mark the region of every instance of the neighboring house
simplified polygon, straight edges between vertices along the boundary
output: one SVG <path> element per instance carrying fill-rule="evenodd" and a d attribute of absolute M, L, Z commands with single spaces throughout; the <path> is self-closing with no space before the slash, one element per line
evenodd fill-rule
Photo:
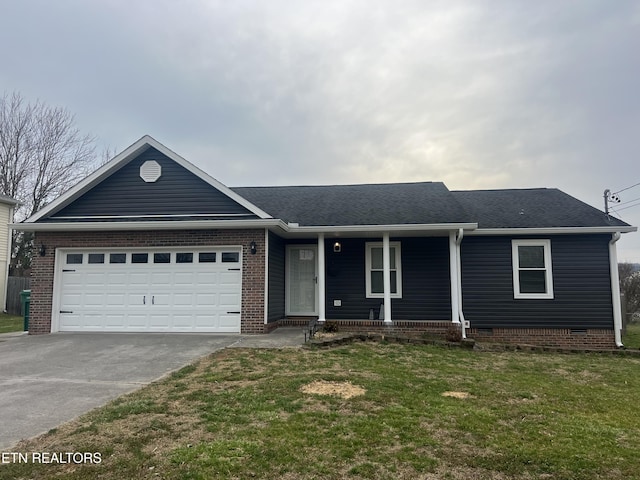
<path fill-rule="evenodd" d="M 35 232 L 35 257 L 33 261 L 30 334 L 64 331 L 101 332 L 185 332 L 266 333 L 282 325 L 303 325 L 311 318 L 337 321 L 341 329 L 444 333 L 453 326 L 469 337 L 536 344 L 611 347 L 619 345 L 621 320 L 615 243 L 621 234 L 637 229 L 555 189 L 449 191 L 444 184 L 435 182 L 365 185 L 228 188 L 147 135 L 31 218 L 13 227 Z"/>
<path fill-rule="evenodd" d="M 7 281 L 9 270 L 9 265 L 11 257 L 11 251 L 12 235 L 9 226 L 13 221 L 13 214 L 15 209 L 19 202 L 13 198 L 0 194 L 0 304 L 2 311 L 6 311 L 7 293 Z"/>

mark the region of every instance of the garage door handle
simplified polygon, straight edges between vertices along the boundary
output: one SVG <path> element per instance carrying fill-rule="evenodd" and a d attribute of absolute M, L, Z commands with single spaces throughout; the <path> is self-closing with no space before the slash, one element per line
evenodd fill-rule
<path fill-rule="evenodd" d="M 71 314 L 74 312 L 72 311 L 60 310 L 59 313 L 64 314 Z"/>
<path fill-rule="evenodd" d="M 229 268 L 228 271 L 240 271 L 240 268 Z"/>
<path fill-rule="evenodd" d="M 146 305 L 146 296 L 143 296 L 143 305 Z"/>
<path fill-rule="evenodd" d="M 152 296 L 152 305 L 155 304 L 155 300 L 154 302 L 155 296 Z"/>
<path fill-rule="evenodd" d="M 228 311 L 227 314 L 239 314 L 242 312 L 238 311 Z"/>

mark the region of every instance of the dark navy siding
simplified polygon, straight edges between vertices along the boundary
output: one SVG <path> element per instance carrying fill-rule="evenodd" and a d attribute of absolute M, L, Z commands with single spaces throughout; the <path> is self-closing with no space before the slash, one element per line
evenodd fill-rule
<path fill-rule="evenodd" d="M 273 233 L 269 232 L 268 265 L 268 322 L 276 321 L 285 317 L 285 244 L 284 240 Z"/>
<path fill-rule="evenodd" d="M 395 240 L 401 241 L 403 298 L 399 299 L 392 299 L 392 318 L 399 320 L 450 320 L 451 316 L 448 238 L 404 238 Z M 342 253 L 333 253 L 334 239 L 326 241 L 326 309 L 327 319 L 351 319 L 356 320 L 369 319 L 369 309 L 373 309 L 377 320 L 383 299 L 366 299 L 365 268 L 366 239 L 340 239 L 342 246 Z M 342 306 L 334 308 L 334 300 L 341 300 Z"/>
<path fill-rule="evenodd" d="M 470 321 L 472 328 L 573 328 L 577 329 L 594 328 L 612 328 L 613 320 L 608 247 L 610 235 L 565 235 L 548 237 L 525 237 L 530 238 L 551 238 L 551 244 L 554 292 L 554 299 L 513 299 L 512 249 L 510 237 L 469 236 L 463 240 L 461 253 L 462 259 L 463 308 L 466 319 Z"/>
<path fill-rule="evenodd" d="M 154 148 L 149 148 L 144 152 L 70 204 L 55 213 L 50 217 L 75 216 L 116 215 L 120 216 L 149 215 L 229 214 L 244 214 L 256 217 L 245 208 Z M 139 175 L 140 166 L 147 160 L 154 160 L 162 166 L 162 176 L 155 183 L 146 183 Z"/>

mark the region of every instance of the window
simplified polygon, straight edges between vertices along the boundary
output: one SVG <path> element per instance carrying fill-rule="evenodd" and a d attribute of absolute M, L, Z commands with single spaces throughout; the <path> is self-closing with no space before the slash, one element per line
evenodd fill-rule
<path fill-rule="evenodd" d="M 103 254 L 90 254 L 92 253 L 88 254 L 88 263 L 91 264 L 103 264 L 105 255 Z"/>
<path fill-rule="evenodd" d="M 225 263 L 235 263 L 239 262 L 239 253 L 237 252 L 223 252 L 222 255 L 222 262 Z"/>
<path fill-rule="evenodd" d="M 193 253 L 182 253 L 180 252 L 176 254 L 176 263 L 193 263 Z"/>
<path fill-rule="evenodd" d="M 171 255 L 170 253 L 154 253 L 154 262 L 155 264 L 162 263 L 170 263 Z"/>
<path fill-rule="evenodd" d="M 512 254 L 514 298 L 553 299 L 552 261 L 551 260 L 551 244 L 550 240 L 512 240 Z"/>
<path fill-rule="evenodd" d="M 67 254 L 66 259 L 66 263 L 69 264 L 82 264 L 83 262 L 83 254 L 79 253 L 81 254 Z"/>
<path fill-rule="evenodd" d="M 383 244 L 380 242 L 366 244 L 366 294 L 367 298 L 384 298 L 384 293 L 383 253 Z M 390 242 L 390 256 L 391 298 L 402 298 L 402 293 L 401 256 L 400 242 Z"/>
<path fill-rule="evenodd" d="M 131 263 L 135 264 L 148 263 L 148 253 L 132 253 L 131 258 Z"/>
<path fill-rule="evenodd" d="M 212 263 L 216 261 L 216 253 L 214 252 L 202 252 L 198 255 L 199 259 L 199 263 Z"/>
<path fill-rule="evenodd" d="M 109 256 L 109 263 L 112 264 L 125 264 L 126 262 L 126 253 L 111 253 Z"/>

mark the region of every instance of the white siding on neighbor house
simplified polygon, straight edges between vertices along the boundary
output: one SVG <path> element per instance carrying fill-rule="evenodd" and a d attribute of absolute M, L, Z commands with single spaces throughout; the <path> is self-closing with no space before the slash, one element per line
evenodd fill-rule
<path fill-rule="evenodd" d="M 9 205 L 0 203 L 0 262 L 5 262 L 5 268 L 8 255 L 9 237 L 9 229 L 8 225 L 11 221 L 10 216 L 11 206 Z M 0 274 L 6 270 L 6 267 L 4 270 L 0 270 Z"/>
<path fill-rule="evenodd" d="M 12 221 L 11 212 L 14 206 L 0 202 L 0 310 L 5 311 L 6 309 L 6 295 L 7 283 L 9 250 L 11 241 L 8 224 Z"/>

